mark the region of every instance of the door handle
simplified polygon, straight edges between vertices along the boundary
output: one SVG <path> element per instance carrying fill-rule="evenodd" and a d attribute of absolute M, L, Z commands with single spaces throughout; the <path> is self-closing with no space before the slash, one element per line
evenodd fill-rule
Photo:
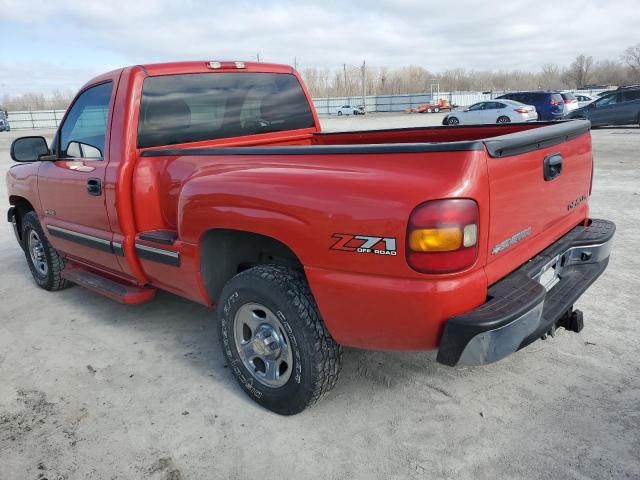
<path fill-rule="evenodd" d="M 563 162 L 563 158 L 561 154 L 551 154 L 544 158 L 544 169 L 543 167 L 544 179 L 546 181 L 550 181 L 560 176 L 562 172 Z"/>
<path fill-rule="evenodd" d="M 89 195 L 96 196 L 100 196 L 102 192 L 102 183 L 100 179 L 96 178 L 89 178 L 87 182 L 87 191 Z"/>

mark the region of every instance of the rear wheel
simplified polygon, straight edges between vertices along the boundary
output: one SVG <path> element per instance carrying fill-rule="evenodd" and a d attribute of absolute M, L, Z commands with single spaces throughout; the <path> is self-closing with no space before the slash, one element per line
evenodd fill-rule
<path fill-rule="evenodd" d="M 458 118 L 454 116 L 455 117 L 449 117 L 448 120 L 448 125 L 457 125 L 460 123 Z"/>
<path fill-rule="evenodd" d="M 432 111 L 432 108 L 427 108 L 427 113 L 432 113 L 433 109 Z"/>
<path fill-rule="evenodd" d="M 338 111 L 337 115 L 340 116 L 342 116 L 342 111 Z"/>
<path fill-rule="evenodd" d="M 316 402 L 332 389 L 336 382 L 341 368 L 342 348 L 331 338 L 321 318 L 307 282 L 302 273 L 282 266 L 272 265 L 261 265 L 244 271 L 232 278 L 223 289 L 218 306 L 220 341 L 227 361 L 237 381 L 253 400 L 266 408 L 280 414 L 289 415 L 298 413 Z"/>
<path fill-rule="evenodd" d="M 497 123 L 499 124 L 503 124 L 510 123 L 511 121 L 509 117 L 505 116 L 501 116 L 497 119 Z"/>
<path fill-rule="evenodd" d="M 65 261 L 51 245 L 45 235 L 37 216 L 34 212 L 27 212 L 22 219 L 22 244 L 26 259 L 34 279 L 40 287 L 50 291 L 54 291 L 63 289 L 71 285 L 69 282 L 61 277 L 61 273 L 64 268 Z"/>
<path fill-rule="evenodd" d="M 435 109 L 434 107 L 434 113 L 436 113 L 440 112 L 440 108 L 436 107 Z"/>

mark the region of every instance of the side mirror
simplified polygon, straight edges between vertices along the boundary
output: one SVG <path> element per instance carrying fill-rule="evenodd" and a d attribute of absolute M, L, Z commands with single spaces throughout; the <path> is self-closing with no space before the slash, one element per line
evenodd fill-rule
<path fill-rule="evenodd" d="M 38 136 L 27 136 L 18 138 L 12 142 L 10 150 L 11 159 L 17 162 L 30 162 L 39 161 L 42 156 L 50 155 L 50 151 L 44 137 Z"/>

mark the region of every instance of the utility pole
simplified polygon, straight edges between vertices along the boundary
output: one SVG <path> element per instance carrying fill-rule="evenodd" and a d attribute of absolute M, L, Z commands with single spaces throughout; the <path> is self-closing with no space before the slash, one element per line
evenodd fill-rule
<path fill-rule="evenodd" d="M 257 53 L 256 57 L 258 62 L 260 62 L 260 52 L 257 52 Z"/>
<path fill-rule="evenodd" d="M 346 96 L 348 95 L 347 86 L 347 77 L 346 66 L 346 62 L 344 65 L 343 63 L 344 81 L 344 96 Z"/>
<path fill-rule="evenodd" d="M 297 65 L 297 57 L 294 57 L 294 70 L 298 71 L 297 70 L 298 68 Z"/>
<path fill-rule="evenodd" d="M 362 70 L 362 100 L 363 110 L 366 114 L 366 63 L 363 59 L 363 63 L 361 68 Z"/>

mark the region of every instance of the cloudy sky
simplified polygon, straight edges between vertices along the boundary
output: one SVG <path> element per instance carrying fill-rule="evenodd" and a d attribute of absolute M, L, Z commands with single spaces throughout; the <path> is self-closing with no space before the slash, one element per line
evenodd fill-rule
<path fill-rule="evenodd" d="M 293 64 L 295 56 L 300 67 L 311 66 L 337 68 L 343 64 L 360 64 L 364 59 L 371 65 L 392 67 L 413 64 L 435 71 L 457 67 L 481 69 L 520 69 L 539 70 L 544 63 L 566 64 L 582 52 L 597 59 L 618 59 L 625 47 L 640 42 L 640 0 L 400 0 L 392 1 L 370 0 L 337 1 L 209 0 L 0 0 L 0 94 L 13 95 L 29 91 L 50 92 L 54 89 L 76 89 L 92 76 L 103 71 L 131 64 L 190 59 L 255 59 L 257 52 L 266 61 Z"/>

